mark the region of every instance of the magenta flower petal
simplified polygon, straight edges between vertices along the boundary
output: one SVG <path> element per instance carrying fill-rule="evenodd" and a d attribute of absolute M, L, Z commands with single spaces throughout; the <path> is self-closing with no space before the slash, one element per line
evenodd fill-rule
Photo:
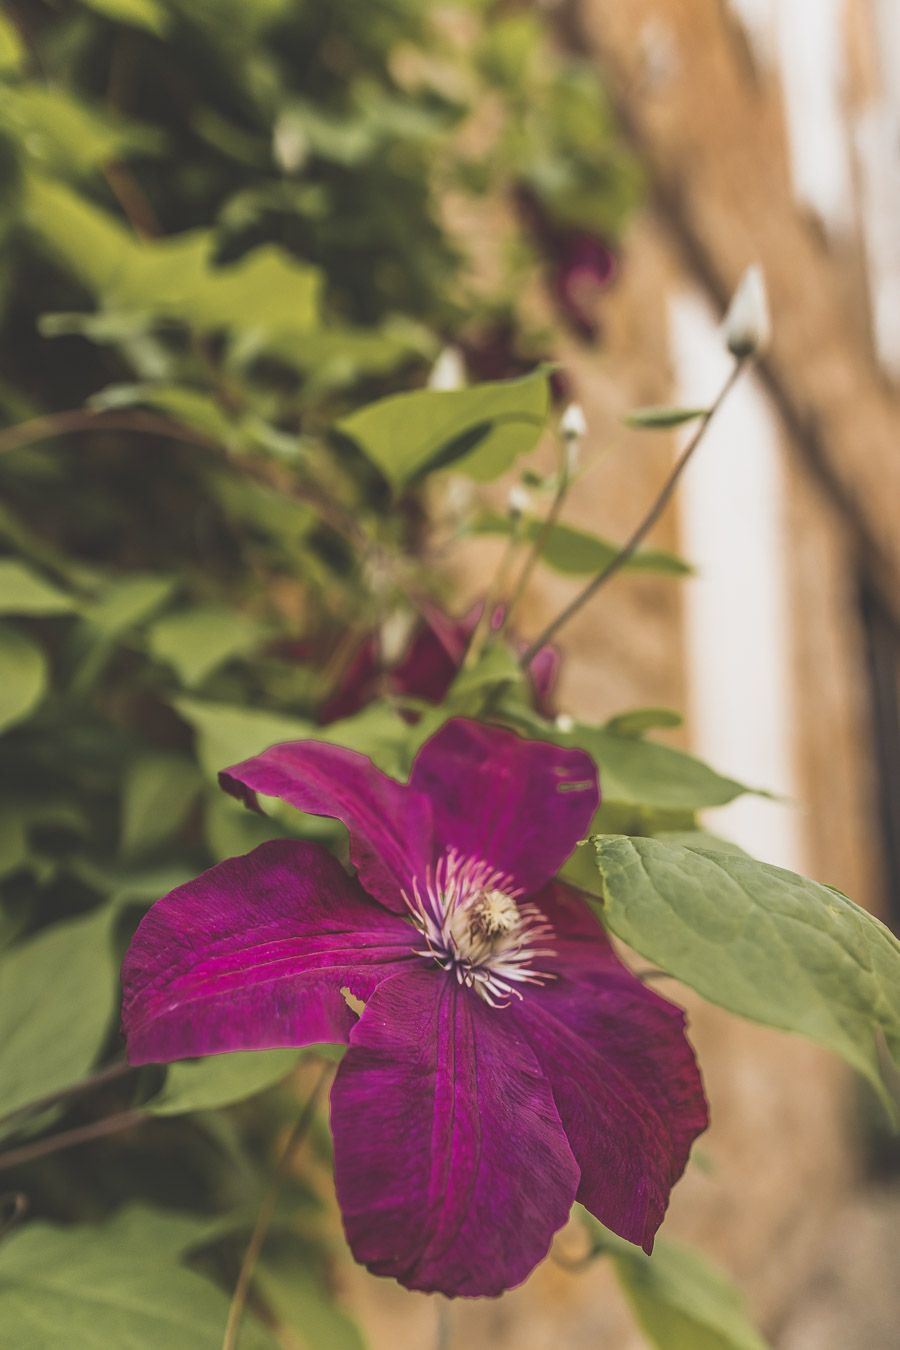
<path fill-rule="evenodd" d="M 437 848 L 453 848 L 464 857 L 481 859 L 509 877 L 527 895 L 541 888 L 557 871 L 588 828 L 599 801 L 597 774 L 591 757 L 579 750 L 562 748 L 543 741 L 526 741 L 510 731 L 457 718 L 446 723 L 419 751 L 412 770 L 410 787 L 431 799 Z"/>
<path fill-rule="evenodd" d="M 279 798 L 302 811 L 339 820 L 347 827 L 350 840 L 350 856 L 365 889 L 390 910 L 406 912 L 401 893 L 413 875 L 422 875 L 432 855 L 432 823 L 430 803 L 423 796 L 380 772 L 366 756 L 348 749 L 314 740 L 280 743 L 218 775 L 222 788 L 253 806 L 256 793 Z"/>
<path fill-rule="evenodd" d="M 572 1150 L 583 1172 L 577 1198 L 611 1230 L 651 1252 L 655 1233 L 664 1217 L 670 1190 L 684 1170 L 693 1141 L 709 1123 L 700 1073 L 684 1033 L 684 1013 L 645 987 L 618 960 L 604 932 L 576 891 L 556 883 L 534 899 L 556 931 L 551 945 L 558 954 L 543 964 L 556 978 L 506 1011 L 528 1040 L 550 1083 Z"/>
<path fill-rule="evenodd" d="M 336 1183 L 348 1239 L 356 1258 L 376 1274 L 391 1275 L 410 1288 L 456 1295 L 497 1295 L 523 1280 L 547 1251 L 554 1232 L 566 1221 L 578 1184 L 578 1170 L 566 1140 L 548 1083 L 510 1017 L 491 1008 L 457 983 L 420 968 L 386 981 L 367 1002 L 331 1091 Z"/>
<path fill-rule="evenodd" d="M 122 1023 L 131 1063 L 159 1062 L 214 1053 L 345 1041 L 356 1020 L 340 991 L 345 986 L 356 998 L 367 999 L 380 982 L 406 964 L 418 964 L 411 951 L 416 936 L 410 925 L 375 904 L 324 849 L 311 843 L 278 839 L 262 845 L 249 854 L 220 863 L 156 903 L 141 922 L 124 962 Z"/>

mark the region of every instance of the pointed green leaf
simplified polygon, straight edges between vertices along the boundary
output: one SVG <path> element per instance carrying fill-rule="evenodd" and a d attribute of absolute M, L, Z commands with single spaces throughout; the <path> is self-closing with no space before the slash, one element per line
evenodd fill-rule
<path fill-rule="evenodd" d="M 110 912 L 105 909 L 80 918 L 59 923 L 6 950 L 0 960 L 0 987 L 4 993 L 0 1007 L 0 1078 L 3 1112 L 10 1111 L 79 1080 L 93 1065 L 112 1021 L 116 988 L 116 964 L 110 940 Z"/>
<path fill-rule="evenodd" d="M 219 771 L 282 741 L 305 739 L 323 733 L 310 723 L 274 712 L 188 698 L 173 699 L 173 708 L 194 728 L 198 738 L 198 756 L 205 772 L 215 779 Z"/>
<path fill-rule="evenodd" d="M 659 1350 L 766 1350 L 766 1345 L 748 1318 L 741 1295 L 722 1272 L 698 1254 L 682 1246 L 658 1238 L 651 1257 L 610 1232 L 578 1206 L 593 1241 L 595 1253 L 609 1255 L 623 1291 L 645 1336 Z"/>
<path fill-rule="evenodd" d="M 707 416 L 709 410 L 705 408 L 680 408 L 661 406 L 649 406 L 634 410 L 623 418 L 626 424 L 635 427 L 664 429 L 675 427 Z"/>
<path fill-rule="evenodd" d="M 52 615 L 71 612 L 76 606 L 71 597 L 27 565 L 15 559 L 0 559 L 0 614 Z"/>
<path fill-rule="evenodd" d="M 151 1211 L 146 1218 L 129 1210 L 126 1222 L 113 1220 L 101 1226 L 86 1225 L 65 1227 L 43 1222 L 28 1223 L 8 1237 L 0 1251 L 0 1343 L 23 1350 L 150 1350 L 202 1350 L 220 1345 L 228 1314 L 229 1296 L 204 1277 L 178 1263 L 177 1249 L 189 1243 L 190 1221 L 165 1222 Z M 241 1336 L 241 1350 L 277 1350 L 276 1343 L 255 1320 L 245 1318 Z"/>
<path fill-rule="evenodd" d="M 734 780 L 720 775 L 700 760 L 680 750 L 630 734 L 619 734 L 609 726 L 601 728 L 578 725 L 564 739 L 565 743 L 579 746 L 591 754 L 598 766 L 604 802 L 633 804 L 663 810 L 695 810 L 726 804 L 742 794 L 753 790 Z"/>
<path fill-rule="evenodd" d="M 148 644 L 153 655 L 172 666 L 185 686 L 191 687 L 199 685 L 218 668 L 233 658 L 249 654 L 261 646 L 269 637 L 269 631 L 262 625 L 240 613 L 217 606 L 200 606 L 167 614 L 155 622 L 148 631 Z"/>
<path fill-rule="evenodd" d="M 755 1021 L 803 1035 L 837 1053 L 867 1077 L 891 1109 L 879 1066 L 879 1035 L 894 1058 L 900 1062 L 900 943 L 883 924 L 837 891 L 780 868 L 721 851 L 702 851 L 652 839 L 599 835 L 594 840 L 603 893 L 602 917 L 609 928 L 638 952 L 715 1003 Z"/>
<path fill-rule="evenodd" d="M 556 523 L 547 532 L 541 547 L 541 557 L 546 564 L 562 574 L 591 575 L 604 570 L 620 551 L 619 545 L 569 525 Z M 691 575 L 692 569 L 689 564 L 668 551 L 656 549 L 643 549 L 634 554 L 626 563 L 623 570 L 658 573 L 673 576 Z M 474 526 L 475 533 L 510 535 L 514 525 L 508 516 L 486 515 Z M 526 540 L 535 544 L 541 537 L 545 528 L 542 521 L 533 519 L 523 523 L 522 532 Z"/>
<path fill-rule="evenodd" d="M 195 764 L 184 756 L 172 753 L 154 753 L 135 759 L 129 766 L 122 792 L 122 813 L 121 846 L 123 853 L 145 852 L 157 846 L 174 834 L 184 820 L 201 786 L 201 778 Z"/>
<path fill-rule="evenodd" d="M 164 1085 L 160 1093 L 147 1104 L 147 1110 L 157 1115 L 173 1115 L 194 1111 L 216 1109 L 251 1097 L 285 1078 L 298 1064 L 301 1052 L 296 1049 L 277 1049 L 266 1051 L 230 1053 L 174 1063 L 169 1067 Z"/>
<path fill-rule="evenodd" d="M 519 456 L 533 449 L 543 429 L 549 400 L 547 372 L 539 369 L 524 378 L 478 385 L 454 391 L 421 390 L 389 396 L 350 415 L 337 424 L 340 431 L 355 441 L 394 486 L 401 486 L 420 473 L 453 464 L 455 471 L 485 482 L 502 474 Z"/>
<path fill-rule="evenodd" d="M 0 731 L 27 717 L 35 708 L 43 696 L 47 686 L 48 676 L 47 661 L 41 648 L 29 638 L 12 628 L 3 625 L 0 629 Z"/>

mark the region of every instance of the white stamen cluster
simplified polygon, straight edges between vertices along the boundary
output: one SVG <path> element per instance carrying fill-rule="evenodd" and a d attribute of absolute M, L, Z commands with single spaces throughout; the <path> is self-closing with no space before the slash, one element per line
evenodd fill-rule
<path fill-rule="evenodd" d="M 517 903 L 522 893 L 509 876 L 476 859 L 462 858 L 452 849 L 433 866 L 429 866 L 423 883 L 413 881 L 410 894 L 402 893 L 412 918 L 426 945 L 415 953 L 433 959 L 442 969 L 453 973 L 459 983 L 475 990 L 491 1007 L 507 1006 L 512 996 L 522 998 L 518 984 L 542 984 L 555 977 L 532 968 L 533 958 L 554 955 L 553 949 L 539 944 L 553 937 L 553 928 L 536 905 Z"/>

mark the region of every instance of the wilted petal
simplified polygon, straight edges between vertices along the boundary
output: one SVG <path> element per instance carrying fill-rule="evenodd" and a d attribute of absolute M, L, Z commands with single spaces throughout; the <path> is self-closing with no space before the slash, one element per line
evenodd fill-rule
<path fill-rule="evenodd" d="M 567 749 L 541 741 L 528 741 L 505 729 L 456 718 L 446 723 L 417 753 L 409 786 L 431 798 L 436 847 L 456 848 L 463 856 L 477 858 L 508 874 L 528 893 L 536 891 L 554 875 L 587 829 L 599 801 L 596 769 L 590 757 L 578 749 Z"/>
<path fill-rule="evenodd" d="M 582 1174 L 577 1198 L 611 1230 L 649 1251 L 668 1204 L 670 1190 L 683 1172 L 692 1143 L 708 1124 L 705 1096 L 693 1052 L 684 1034 L 684 1013 L 646 988 L 619 962 L 605 934 L 577 891 L 556 883 L 534 899 L 554 926 L 556 937 L 547 943 L 558 953 L 541 964 L 558 978 L 532 991 L 507 1011 L 526 1037 L 552 1086 L 558 1110 Z"/>
<path fill-rule="evenodd" d="M 375 905 L 324 849 L 312 843 L 275 839 L 246 855 L 224 861 L 155 903 L 139 926 L 123 963 L 123 1028 L 131 1063 L 162 1062 L 220 1052 L 281 1047 L 346 1040 L 356 1020 L 340 991 L 346 986 L 356 998 L 366 999 L 381 981 L 407 963 L 417 963 L 411 952 L 416 936 L 411 926 Z"/>
<path fill-rule="evenodd" d="M 414 875 L 422 875 L 432 853 L 431 811 L 427 799 L 379 771 L 364 754 L 316 740 L 280 743 L 218 775 L 222 788 L 253 806 L 257 793 L 282 799 L 302 811 L 339 820 L 348 828 L 351 858 L 365 889 L 388 908 L 404 913 L 405 906 L 400 894 Z"/>
<path fill-rule="evenodd" d="M 374 993 L 354 1031 L 331 1094 L 336 1184 L 348 1238 L 355 1257 L 377 1274 L 394 1276 L 407 1287 L 456 1295 L 496 1295 L 524 1279 L 547 1251 L 554 1232 L 567 1220 L 579 1175 L 547 1083 L 529 1049 L 504 1011 L 493 1009 L 439 971 L 420 968 L 387 981 Z"/>

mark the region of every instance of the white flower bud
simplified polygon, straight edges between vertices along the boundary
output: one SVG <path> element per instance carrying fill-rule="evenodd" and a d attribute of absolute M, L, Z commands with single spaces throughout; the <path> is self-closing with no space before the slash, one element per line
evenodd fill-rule
<path fill-rule="evenodd" d="M 518 519 L 529 511 L 531 506 L 531 495 L 520 485 L 515 485 L 510 489 L 507 500 L 508 514 L 514 519 Z"/>
<path fill-rule="evenodd" d="M 572 716 L 566 713 L 559 713 L 555 719 L 555 725 L 558 731 L 564 734 L 569 734 L 574 730 L 575 722 Z"/>
<path fill-rule="evenodd" d="M 302 168 L 307 158 L 309 147 L 306 131 L 297 117 L 286 111 L 279 116 L 275 123 L 273 135 L 273 155 L 280 168 L 286 173 L 293 174 Z"/>
<path fill-rule="evenodd" d="M 379 636 L 382 659 L 388 667 L 394 666 L 401 658 L 409 642 L 414 624 L 414 616 L 405 610 L 394 610 L 381 625 Z"/>
<path fill-rule="evenodd" d="M 728 350 L 737 358 L 744 359 L 758 354 L 767 347 L 771 334 L 771 328 L 767 296 L 763 271 L 759 264 L 754 264 L 747 268 L 732 298 L 724 320 L 723 329 Z"/>
<path fill-rule="evenodd" d="M 447 346 L 440 353 L 434 363 L 427 382 L 427 387 L 432 390 L 451 391 L 463 388 L 466 384 L 466 370 L 463 356 L 459 349 L 453 346 Z"/>
<path fill-rule="evenodd" d="M 561 418 L 560 429 L 563 438 L 567 440 L 580 440 L 584 438 L 588 429 L 586 420 L 581 404 L 572 401 L 566 408 Z"/>

